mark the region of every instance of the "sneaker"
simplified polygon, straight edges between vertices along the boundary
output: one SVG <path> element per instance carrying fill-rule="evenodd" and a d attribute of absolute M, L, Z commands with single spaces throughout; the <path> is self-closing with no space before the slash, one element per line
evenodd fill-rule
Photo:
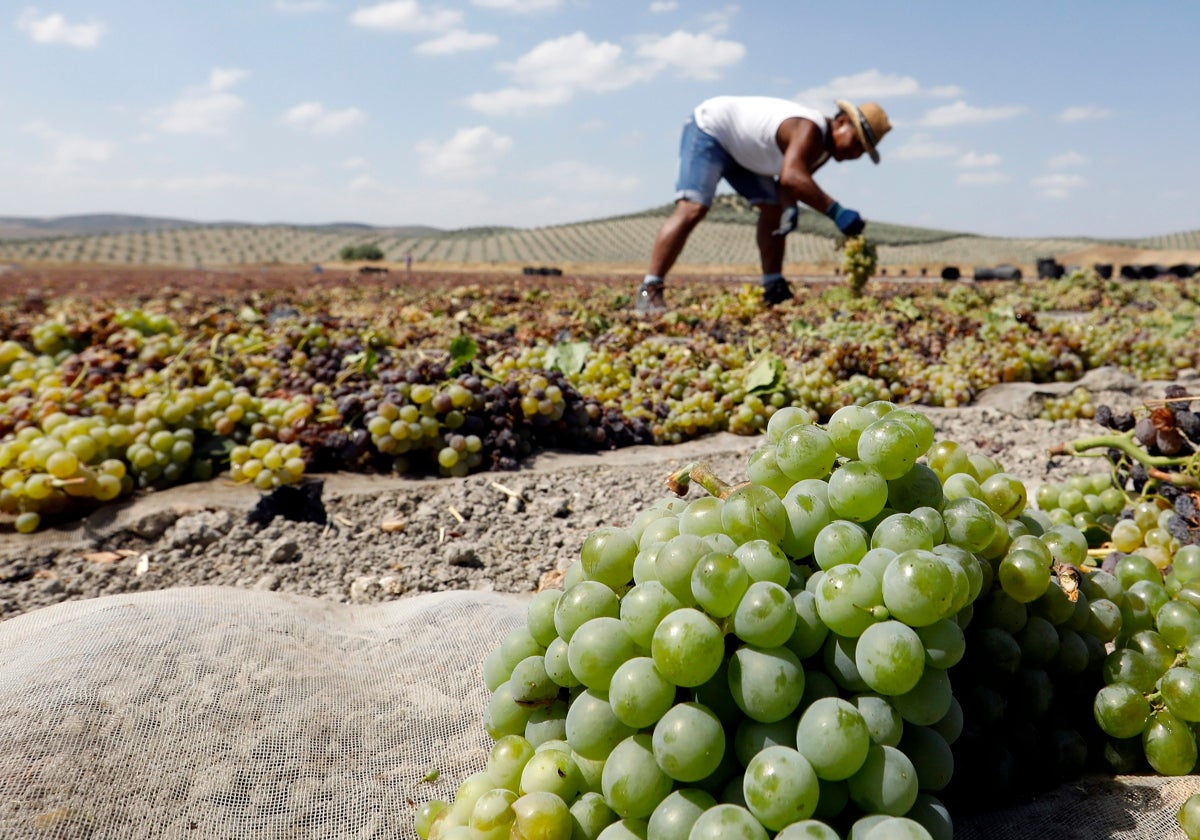
<path fill-rule="evenodd" d="M 667 307 L 664 300 L 664 283 L 647 284 L 643 283 L 638 290 L 635 303 L 635 310 L 642 314 L 660 314 L 666 311 Z"/>
<path fill-rule="evenodd" d="M 770 282 L 763 286 L 763 299 L 767 306 L 772 306 L 793 298 L 793 292 L 787 280 L 781 278 Z"/>

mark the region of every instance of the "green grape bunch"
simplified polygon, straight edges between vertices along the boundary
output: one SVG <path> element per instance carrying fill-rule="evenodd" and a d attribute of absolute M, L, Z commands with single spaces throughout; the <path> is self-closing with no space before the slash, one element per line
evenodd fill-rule
<path fill-rule="evenodd" d="M 1083 561 L 1087 543 L 1073 526 L 1025 518 L 1025 487 L 990 460 L 936 442 L 933 423 L 918 411 L 883 400 L 842 407 L 823 427 L 802 407 L 780 407 L 767 423 L 764 442 L 747 464 L 750 481 L 731 486 L 702 464 L 688 465 L 667 482 L 679 496 L 696 484 L 709 495 L 664 500 L 639 513 L 628 527 L 604 526 L 589 535 L 559 589 L 542 590 L 529 603 L 525 624 L 512 629 L 484 659 L 481 674 L 491 695 L 482 723 L 495 742 L 486 767 L 463 780 L 452 801 L 432 801 L 418 808 L 413 827 L 426 840 L 496 837 L 860 837 L 950 838 L 953 823 L 937 794 L 951 781 L 962 720 L 950 671 L 959 665 L 977 599 L 1011 589 L 1018 607 L 1048 596 L 1053 563 Z"/>
<path fill-rule="evenodd" d="M 1142 554 L 1123 555 L 1110 572 L 1098 571 L 1088 575 L 1089 589 L 1107 591 L 1118 609 L 1111 619 L 1113 648 L 1103 662 L 1103 686 L 1095 695 L 1093 711 L 1100 729 L 1112 740 L 1107 747 L 1115 770 L 1140 767 L 1143 758 L 1157 774 L 1166 776 L 1191 774 L 1199 757 L 1194 726 L 1200 719 L 1200 629 L 1200 546 L 1186 545 L 1176 552 L 1168 575 Z"/>
<path fill-rule="evenodd" d="M 851 290 L 855 296 L 860 296 L 866 284 L 875 273 L 878 265 L 878 259 L 876 246 L 861 235 L 854 237 L 848 238 L 844 244 L 841 265 L 842 271 L 846 274 Z"/>

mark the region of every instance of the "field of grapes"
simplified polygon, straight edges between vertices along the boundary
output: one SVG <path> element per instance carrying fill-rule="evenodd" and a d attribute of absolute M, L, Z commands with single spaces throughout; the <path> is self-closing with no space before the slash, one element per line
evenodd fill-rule
<path fill-rule="evenodd" d="M 796 283 L 796 300 L 767 309 L 755 283 L 684 272 L 670 284 L 672 310 L 651 319 L 633 314 L 628 276 L 569 272 L 558 278 L 464 271 L 362 274 L 340 266 L 197 269 L 31 265 L 6 271 L 0 305 L 0 616 L 51 600 L 169 585 L 171 579 L 290 590 L 367 603 L 434 589 L 495 585 L 532 594 L 524 621 L 480 658 L 490 699 L 480 722 L 496 743 L 485 764 L 413 795 L 412 827 L 419 838 L 471 840 L 488 837 L 893 840 L 950 840 L 958 821 L 1096 773 L 1180 778 L 1179 793 L 1134 817 L 1145 837 L 1200 837 L 1197 729 L 1200 718 L 1200 400 L 1200 279 L 1121 280 L 1079 270 L 1059 280 L 984 283 L 874 277 L 859 289 L 833 279 Z M 307 520 L 261 526 L 224 508 L 150 516 L 113 529 L 124 505 L 197 487 L 259 500 L 349 473 L 406 482 Z M 998 385 L 1045 384 L 1027 418 L 1060 443 L 1026 458 L 1059 465 L 1032 486 L 1003 462 L 1023 436 L 984 412 L 958 440 L 954 417 Z M 667 488 L 626 487 L 603 458 L 632 447 L 688 447 Z M 597 246 L 561 230 L 453 237 L 455 260 L 493 253 L 482 243 L 521 235 L 577 255 Z M 1162 385 L 1151 398 L 1115 403 L 1078 385 L 1099 374 Z M 557 484 L 527 466 L 536 454 L 591 453 Z M 517 568 L 492 566 L 490 553 L 517 541 L 536 556 Z M 705 457 L 707 438 L 745 440 L 736 459 Z M 574 520 L 571 538 L 546 538 L 538 521 Z M 889 248 L 949 248 L 950 240 L 877 246 L 881 267 Z M 638 230 L 633 219 L 611 222 L 631 242 Z"/>
<path fill-rule="evenodd" d="M 475 228 L 452 231 L 395 233 L 384 229 L 282 226 L 184 226 L 167 229 L 0 240 L 0 263 L 58 263 L 225 268 L 268 265 L 332 265 L 344 248 L 371 244 L 380 247 L 386 263 L 398 267 L 410 256 L 417 269 L 519 270 L 522 266 L 556 266 L 572 271 L 641 271 L 656 233 L 669 208 L 663 207 L 627 216 L 538 228 Z M 974 266 L 1018 265 L 1030 276 L 1038 259 L 1057 257 L 1066 264 L 1154 264 L 1200 263 L 1200 230 L 1138 240 L 1098 240 L 1083 238 L 994 238 L 877 222 L 871 225 L 871 237 L 879 248 L 880 266 L 894 274 L 937 277 L 945 266 L 957 266 L 968 277 Z M 692 272 L 754 273 L 758 260 L 752 233 L 755 212 L 729 198 L 718 202 L 686 246 L 680 264 Z M 792 273 L 831 274 L 838 262 L 836 231 L 822 216 L 806 211 L 798 232 L 789 238 L 786 259 Z"/>

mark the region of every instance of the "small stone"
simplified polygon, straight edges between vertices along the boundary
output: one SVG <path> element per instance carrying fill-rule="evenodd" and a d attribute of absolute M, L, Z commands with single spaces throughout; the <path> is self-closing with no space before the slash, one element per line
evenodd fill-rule
<path fill-rule="evenodd" d="M 148 540 L 158 540 L 179 518 L 179 514 L 175 510 L 164 509 L 148 514 L 132 524 L 129 529 L 138 536 Z"/>
<path fill-rule="evenodd" d="M 41 584 L 40 589 L 41 592 L 48 595 L 61 593 L 64 588 L 62 582 L 56 578 L 48 578 Z"/>
<path fill-rule="evenodd" d="M 566 495 L 546 496 L 542 500 L 543 505 L 548 508 L 552 516 L 559 518 L 567 518 L 571 513 L 570 500 Z"/>
<path fill-rule="evenodd" d="M 193 548 L 207 546 L 219 540 L 233 526 L 233 518 L 230 512 L 225 509 L 215 511 L 206 511 L 183 517 L 177 520 L 169 535 L 168 540 L 171 547 L 176 548 L 188 547 Z"/>
<path fill-rule="evenodd" d="M 520 513 L 524 511 L 525 507 L 525 503 L 522 498 L 515 496 L 509 496 L 505 504 L 506 510 L 510 513 Z"/>
<path fill-rule="evenodd" d="M 288 537 L 281 537 L 267 545 L 263 553 L 264 560 L 270 563 L 279 564 L 295 562 L 301 558 L 302 551 L 300 545 L 295 539 Z"/>
<path fill-rule="evenodd" d="M 395 575 L 387 575 L 379 578 L 379 584 L 381 589 L 385 594 L 392 595 L 401 595 L 406 591 L 403 583 L 400 577 Z"/>
<path fill-rule="evenodd" d="M 450 566 L 480 568 L 484 565 L 478 557 L 476 549 L 473 545 L 462 543 L 455 543 L 447 546 L 443 556 L 446 563 Z"/>
<path fill-rule="evenodd" d="M 369 576 L 360 576 L 351 583 L 350 590 L 350 598 L 352 602 L 361 602 L 371 600 L 378 595 L 380 588 L 379 582 L 376 578 Z"/>
<path fill-rule="evenodd" d="M 253 585 L 253 589 L 263 591 L 273 591 L 277 590 L 280 584 L 280 580 L 277 575 L 268 573 L 259 578 Z"/>

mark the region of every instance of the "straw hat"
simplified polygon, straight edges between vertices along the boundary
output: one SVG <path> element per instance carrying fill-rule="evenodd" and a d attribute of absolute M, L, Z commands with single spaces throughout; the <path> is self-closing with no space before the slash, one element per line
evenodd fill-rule
<path fill-rule="evenodd" d="M 891 128 L 890 122 L 884 110 L 876 102 L 868 102 L 858 107 L 845 100 L 837 100 L 837 107 L 849 117 L 865 149 L 875 164 L 881 161 L 876 147 L 878 143 Z"/>

